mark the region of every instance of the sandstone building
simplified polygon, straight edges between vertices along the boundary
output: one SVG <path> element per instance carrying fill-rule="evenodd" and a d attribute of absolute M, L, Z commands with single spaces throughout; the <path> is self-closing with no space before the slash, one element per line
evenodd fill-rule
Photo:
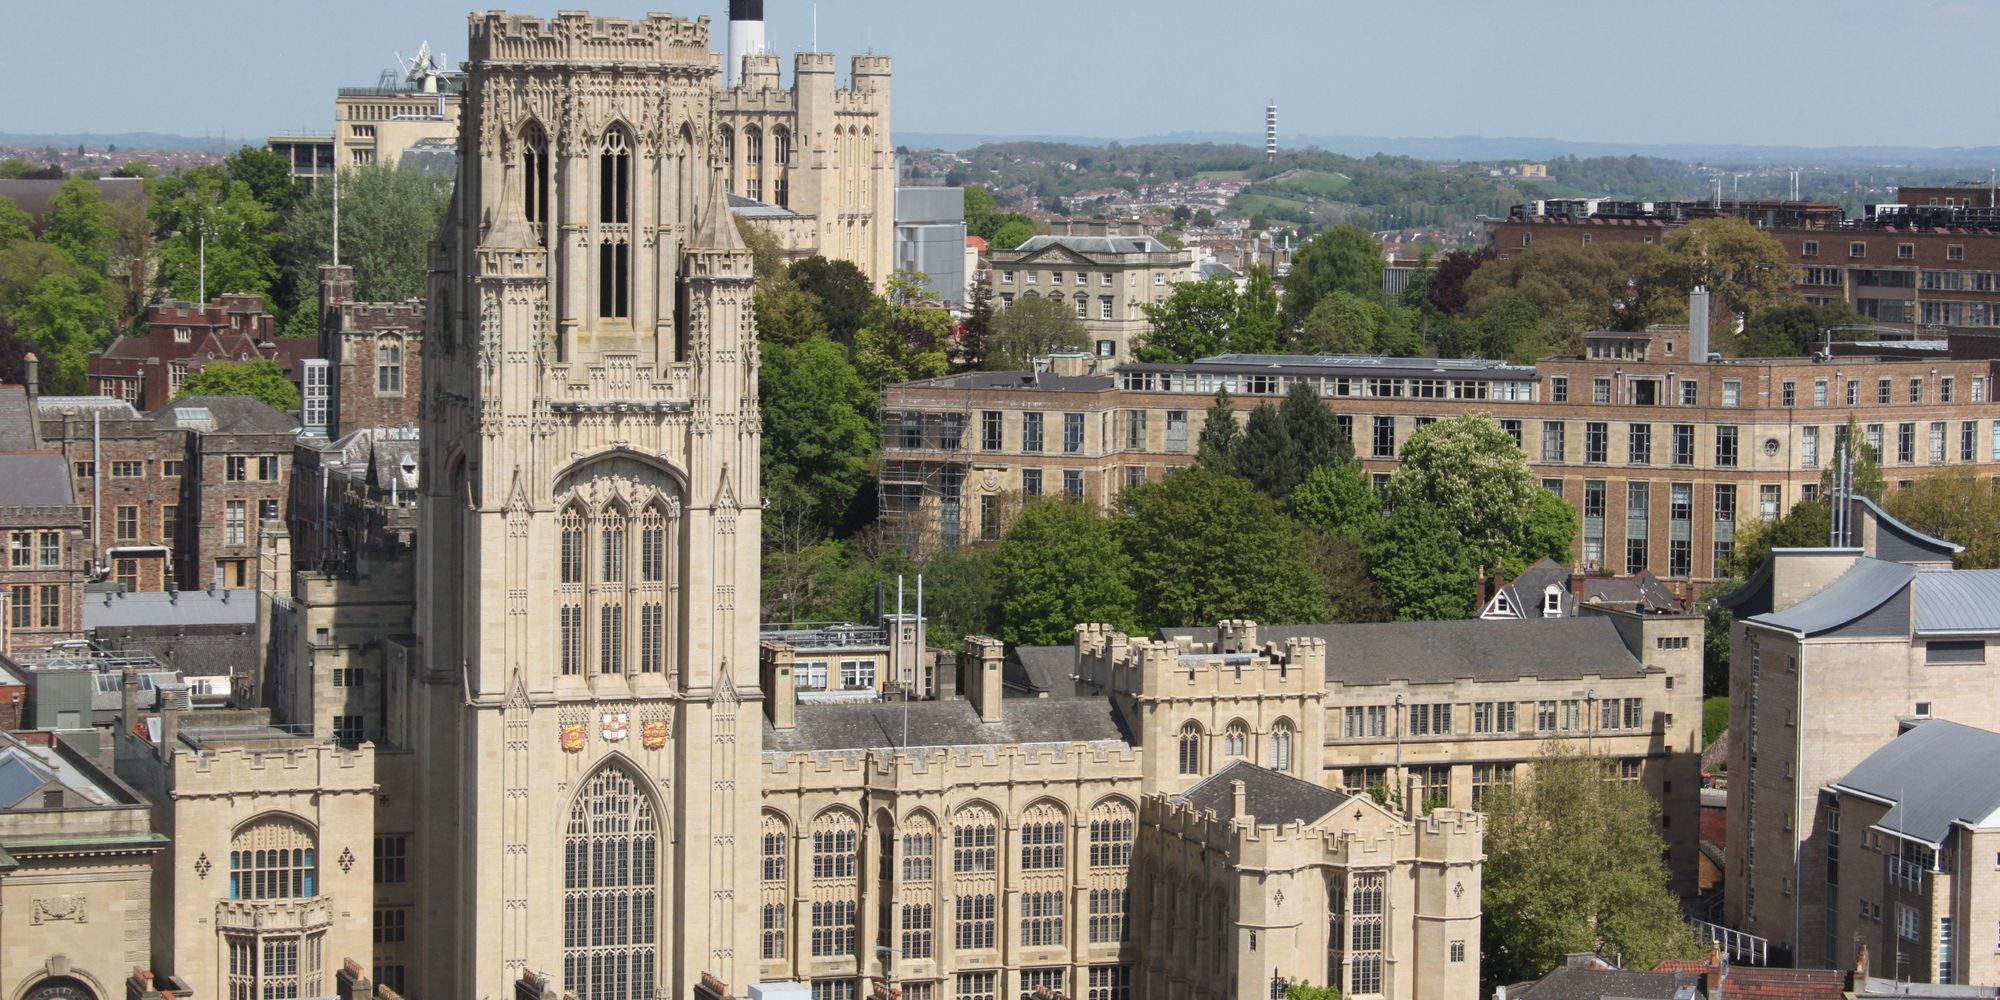
<path fill-rule="evenodd" d="M 1194 255 L 1191 250 L 1176 250 L 1144 232 L 1121 232 L 1115 223 L 1098 232 L 1079 232 L 1073 224 L 1066 233 L 1035 236 L 1017 247 L 992 251 L 992 285 L 1000 310 L 1026 298 L 1045 297 L 1074 310 L 1091 342 L 1069 346 L 1106 358 L 1130 360 L 1152 327 L 1143 307 L 1163 302 L 1176 284 L 1196 278 Z"/>
<path fill-rule="evenodd" d="M 1577 507 L 1581 521 L 1572 564 L 1592 573 L 1631 574 L 1646 570 L 1678 587 L 1724 575 L 1738 523 L 1778 516 L 1815 494 L 1850 416 L 1880 457 L 1884 475 L 1893 486 L 1941 469 L 2000 477 L 2000 406 L 1995 406 L 1993 365 L 1989 361 L 1883 357 L 1709 360 L 1691 357 L 1687 330 L 1659 326 L 1644 334 L 1605 333 L 1587 336 L 1584 357 L 1550 357 L 1530 367 L 1480 360 L 1226 354 L 1186 364 L 1126 363 L 1111 371 L 1083 358 L 1058 359 L 1049 371 L 976 372 L 890 386 L 883 402 L 882 510 L 911 546 L 923 548 L 998 537 L 1014 498 L 1062 492 L 1108 506 L 1120 490 L 1190 464 L 1216 392 L 1227 390 L 1239 412 L 1282 398 L 1297 383 L 1309 384 L 1334 411 L 1363 468 L 1380 484 L 1395 470 L 1403 443 L 1427 422 L 1470 412 L 1488 412 L 1514 437 L 1544 485 Z"/>

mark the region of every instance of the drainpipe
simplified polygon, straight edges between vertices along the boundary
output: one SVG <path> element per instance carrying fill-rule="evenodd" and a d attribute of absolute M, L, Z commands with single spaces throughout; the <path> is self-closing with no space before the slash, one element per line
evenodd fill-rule
<path fill-rule="evenodd" d="M 91 530 L 95 560 L 99 563 L 103 562 L 101 484 L 102 475 L 101 460 L 101 409 L 93 408 L 93 437 L 92 442 L 93 468 L 93 501 Z"/>

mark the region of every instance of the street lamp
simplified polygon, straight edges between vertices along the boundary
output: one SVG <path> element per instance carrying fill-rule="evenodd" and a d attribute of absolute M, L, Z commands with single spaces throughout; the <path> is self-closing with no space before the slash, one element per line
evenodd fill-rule
<path fill-rule="evenodd" d="M 1273 974 L 1269 983 L 1269 1000 L 1284 1000 L 1287 994 L 1290 981 L 1274 968 Z"/>

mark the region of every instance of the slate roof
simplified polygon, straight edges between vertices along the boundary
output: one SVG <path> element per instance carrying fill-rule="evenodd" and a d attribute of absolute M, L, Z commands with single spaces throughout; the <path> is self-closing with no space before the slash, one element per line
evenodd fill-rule
<path fill-rule="evenodd" d="M 163 592 L 102 593 L 88 595 L 83 602 L 84 624 L 87 629 L 109 629 L 177 626 L 254 625 L 256 620 L 256 590 L 192 590 L 171 594 Z"/>
<path fill-rule="evenodd" d="M 1212 811 L 1225 820 L 1234 819 L 1234 782 L 1244 783 L 1246 811 L 1259 824 L 1311 823 L 1337 809 L 1352 796 L 1346 794 L 1238 759 L 1176 797 L 1176 802 L 1188 804 L 1198 811 Z"/>
<path fill-rule="evenodd" d="M 1327 680 L 1342 684 L 1435 683 L 1464 679 L 1492 680 L 1531 677 L 1550 680 L 1579 679 L 1587 673 L 1607 678 L 1643 676 L 1647 669 L 1626 646 L 1610 617 L 1594 616 L 1582 618 L 1534 618 L 1518 621 L 1469 619 L 1460 621 L 1259 626 L 1257 641 L 1282 646 L 1292 637 L 1316 637 L 1327 641 Z M 1215 628 L 1161 629 L 1155 637 L 1192 636 L 1198 645 L 1212 649 L 1216 640 Z"/>
<path fill-rule="evenodd" d="M 62 417 L 66 411 L 73 410 L 81 414 L 100 413 L 106 419 L 137 419 L 140 413 L 127 401 L 104 395 L 66 396 L 41 395 L 37 400 L 37 415 L 42 418 Z"/>
<path fill-rule="evenodd" d="M 1060 375 L 1048 372 L 968 372 L 960 375 L 948 376 L 907 385 L 937 385 L 968 389 L 993 389 L 1067 391 L 1101 391 L 1113 388 L 1116 380 L 1110 375 L 1095 376 Z"/>
<path fill-rule="evenodd" d="M 1527 568 L 1513 580 L 1503 585 L 1495 596 L 1505 595 L 1514 618 L 1540 617 L 1542 613 L 1542 600 L 1547 587 L 1553 585 L 1562 591 L 1561 606 L 1563 615 L 1574 614 L 1574 599 L 1567 589 L 1571 571 L 1550 558 L 1545 557 Z"/>
<path fill-rule="evenodd" d="M 76 504 L 68 460 L 59 453 L 19 453 L 15 454 L 0 454 L 0 507 L 68 506 Z"/>
<path fill-rule="evenodd" d="M 1131 737 L 1115 717 L 1108 699 L 1005 699 L 1000 723 L 982 723 L 970 702 L 962 699 L 908 702 L 909 747 L 981 746 L 1017 743 L 1131 742 Z M 857 704 L 799 704 L 795 730 L 775 730 L 766 723 L 763 741 L 765 751 L 800 752 L 895 748 L 903 745 L 905 702 L 872 702 Z"/>
<path fill-rule="evenodd" d="M 1648 613 L 1672 613 L 1680 610 L 1680 605 L 1671 590 L 1649 571 L 1643 570 L 1635 574 L 1618 577 L 1591 577 L 1586 580 L 1585 603 L 1599 604 Z"/>
<path fill-rule="evenodd" d="M 1610 969 L 1562 967 L 1555 970 L 1538 982 L 1507 991 L 1509 996 L 1537 1000 L 1672 1000 L 1678 996 L 1691 998 L 1701 976 L 1686 972 L 1640 972 Z"/>
<path fill-rule="evenodd" d="M 747 218 L 797 218 L 798 214 L 789 210 L 738 194 L 732 193 L 728 195 L 729 208 L 733 214 Z"/>
<path fill-rule="evenodd" d="M 157 423 L 166 427 L 184 427 L 221 433 L 294 433 L 300 426 L 296 418 L 254 397 L 237 395 L 184 396 L 154 411 L 150 416 Z M 191 411 L 206 409 L 212 422 L 211 426 L 197 426 L 200 420 Z"/>
<path fill-rule="evenodd" d="M 1834 629 L 1876 609 L 1896 595 L 1919 574 L 1915 568 L 1906 564 L 1862 557 L 1830 584 L 1803 600 L 1783 609 L 1751 616 L 1747 621 L 1787 631 L 1802 636 L 1810 636 Z"/>
<path fill-rule="evenodd" d="M 1935 845 L 1942 843 L 1956 823 L 1981 828 L 2000 825 L 2000 734 L 1944 720 L 1923 722 L 1871 754 L 1833 785 L 1837 789 L 1896 803 L 1875 826 Z"/>
<path fill-rule="evenodd" d="M 0 385 L 0 451 L 27 451 L 37 447 L 35 422 L 36 414 L 30 404 L 24 387 L 19 385 Z"/>
<path fill-rule="evenodd" d="M 1078 253 L 1103 254 L 1166 253 L 1173 249 L 1153 236 L 1101 236 L 1037 235 L 1015 248 L 1018 252 L 1034 252 L 1053 246 L 1059 246 Z"/>
<path fill-rule="evenodd" d="M 1074 690 L 1075 684 L 1069 679 L 1076 665 L 1076 652 L 1072 645 L 1056 646 L 1031 646 L 1013 647 L 1006 666 L 1005 680 L 1024 689 L 1054 695 Z"/>
<path fill-rule="evenodd" d="M 1918 633 L 1959 633 L 2000 631 L 2000 570 L 1960 570 L 1918 573 L 1915 583 L 1914 631 Z"/>

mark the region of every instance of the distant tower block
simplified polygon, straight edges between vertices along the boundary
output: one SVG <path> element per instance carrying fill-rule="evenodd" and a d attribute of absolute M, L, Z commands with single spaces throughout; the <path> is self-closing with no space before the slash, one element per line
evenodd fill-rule
<path fill-rule="evenodd" d="M 1278 108 L 1275 103 L 1267 104 L 1265 127 L 1265 151 L 1267 155 L 1267 160 L 1275 160 L 1278 153 Z"/>
<path fill-rule="evenodd" d="M 729 0 L 730 19 L 728 38 L 728 56 L 725 68 L 727 85 L 734 86 L 742 77 L 744 57 L 765 54 L 766 49 L 763 0 Z"/>

